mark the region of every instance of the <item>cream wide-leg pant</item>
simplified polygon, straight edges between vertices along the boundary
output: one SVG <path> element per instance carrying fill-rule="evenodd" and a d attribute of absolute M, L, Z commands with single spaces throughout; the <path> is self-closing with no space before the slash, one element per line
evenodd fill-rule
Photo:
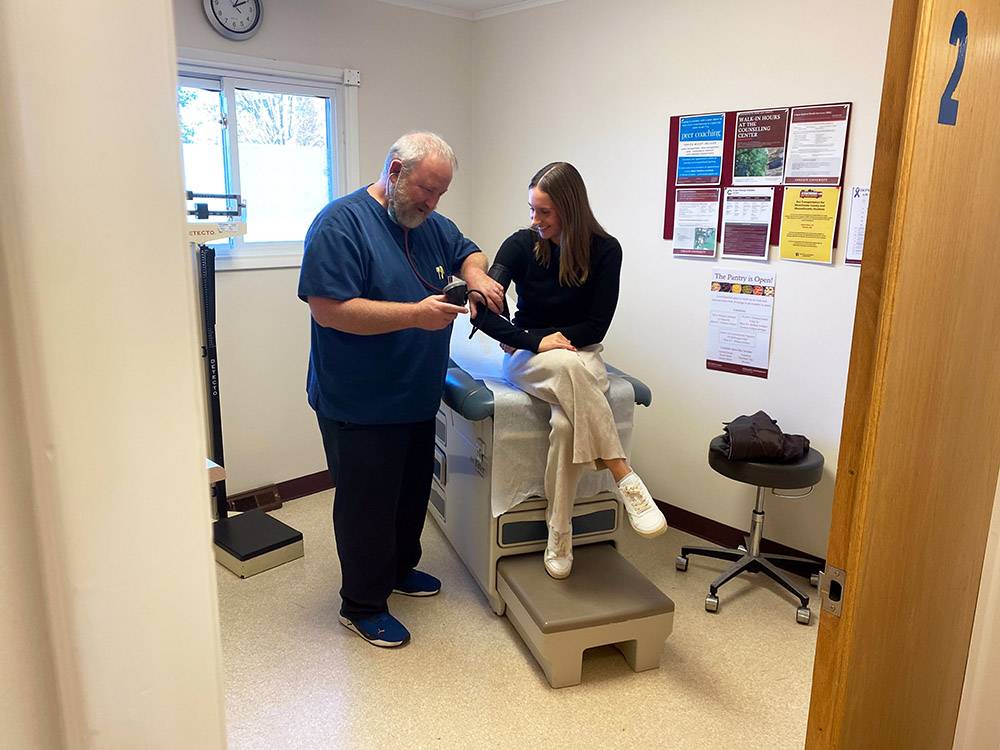
<path fill-rule="evenodd" d="M 529 394 L 547 402 L 551 407 L 551 430 L 544 485 L 548 503 L 546 516 L 549 527 L 558 532 L 571 532 L 572 509 L 579 480 L 586 470 L 595 468 L 594 460 L 625 458 L 612 411 L 606 396 L 609 386 L 605 365 L 600 354 L 604 347 L 598 344 L 574 351 L 554 350 L 536 354 L 526 350 L 518 350 L 504 358 L 503 371 L 507 381 Z"/>

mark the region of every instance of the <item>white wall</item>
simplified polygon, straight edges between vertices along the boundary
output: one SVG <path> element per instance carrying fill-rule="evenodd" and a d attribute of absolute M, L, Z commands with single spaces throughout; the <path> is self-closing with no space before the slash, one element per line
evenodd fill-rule
<path fill-rule="evenodd" d="M 563 2 L 475 23 L 479 94 L 476 208 L 469 232 L 493 252 L 505 236 L 526 222 L 526 183 L 537 169 L 551 160 L 570 160 L 583 172 L 599 221 L 621 240 L 625 254 L 620 305 L 605 346 L 608 359 L 644 380 L 653 390 L 653 407 L 637 414 L 633 461 L 657 498 L 739 528 L 747 528 L 753 491 L 714 474 L 707 466 L 707 445 L 726 419 L 764 408 L 788 432 L 804 432 L 827 459 L 827 477 L 806 502 L 773 500 L 769 502 L 766 536 L 811 553 L 825 556 L 858 278 L 858 269 L 843 266 L 841 249 L 833 268 L 772 261 L 777 278 L 770 376 L 767 381 L 705 370 L 709 273 L 718 266 L 758 267 L 750 262 L 675 260 L 662 236 L 668 121 L 671 115 L 840 101 L 854 101 L 845 184 L 869 184 L 891 7 L 890 0 L 855 0 L 826 6 L 824 13 L 794 13 L 787 3 L 773 0 L 752 3 L 644 0 L 610 3 L 593 0 Z"/>
<path fill-rule="evenodd" d="M 715 475 L 706 465 L 706 445 L 725 419 L 763 407 L 788 431 L 806 433 L 827 458 L 828 477 L 807 502 L 771 501 L 767 536 L 812 553 L 825 555 L 858 275 L 839 255 L 833 268 L 772 261 L 778 275 L 770 379 L 763 381 L 704 369 L 709 272 L 713 267 L 751 263 L 671 259 L 669 243 L 661 239 L 669 116 L 682 113 L 848 100 L 854 103 L 845 185 L 869 183 L 891 1 L 843 3 L 823 17 L 789 14 L 784 2 L 738 3 L 573 0 L 472 23 L 376 2 L 311 0 L 271 7 L 259 35 L 241 44 L 220 38 L 206 23 L 199 0 L 174 0 L 178 45 L 362 71 L 359 95 L 362 177 L 374 180 L 388 143 L 401 131 L 424 127 L 438 130 L 454 144 L 463 166 L 441 208 L 491 254 L 507 234 L 525 222 L 525 183 L 538 166 L 555 159 L 574 161 L 586 177 L 598 218 L 621 240 L 626 253 L 621 304 L 606 345 L 610 360 L 642 377 L 654 390 L 654 408 L 640 412 L 634 460 L 658 498 L 736 527 L 746 527 L 752 491 Z M 325 469 L 318 433 L 303 394 L 308 341 L 307 309 L 295 297 L 297 269 L 221 272 L 218 277 L 222 396 L 230 493 Z"/>
<path fill-rule="evenodd" d="M 0 494 L 0 543 L 4 697 L 0 711 L 4 747 L 143 748 L 221 748 L 225 745 L 215 573 L 212 551 L 191 261 L 184 237 L 182 186 L 173 88 L 176 68 L 169 0 L 128 3 L 118 0 L 63 4 L 55 14 L 47 4 L 0 0 L 0 387 Z"/>
<path fill-rule="evenodd" d="M 1000 483 L 998 483 L 984 563 L 963 691 L 954 744 L 955 750 L 979 750 L 1000 745 L 1000 712 L 996 711 L 1000 703 Z"/>
<path fill-rule="evenodd" d="M 307 0 L 266 4 L 261 31 L 245 43 L 229 41 L 216 34 L 205 19 L 201 0 L 173 0 L 178 45 L 322 66 L 360 69 L 359 107 L 361 179 L 366 183 L 376 180 L 389 145 L 408 130 L 429 129 L 442 134 L 455 149 L 461 165 L 450 190 L 441 203 L 441 211 L 465 227 L 472 216 L 470 154 L 478 147 L 473 119 L 475 82 L 471 73 L 474 57 L 470 22 L 367 0 Z M 306 403 L 305 382 L 309 343 L 308 309 L 296 296 L 298 268 L 223 272 L 217 275 L 219 356 L 228 492 L 232 493 L 317 472 L 327 468 L 314 415 Z"/>

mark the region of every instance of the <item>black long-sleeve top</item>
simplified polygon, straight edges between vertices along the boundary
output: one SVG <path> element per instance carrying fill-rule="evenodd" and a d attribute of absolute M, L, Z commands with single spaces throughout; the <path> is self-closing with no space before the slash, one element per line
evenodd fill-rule
<path fill-rule="evenodd" d="M 514 233 L 503 242 L 494 262 L 508 268 L 517 293 L 517 310 L 511 322 L 482 305 L 473 323 L 492 338 L 513 347 L 537 352 L 540 341 L 547 335 L 559 331 L 578 348 L 602 342 L 611 322 L 618 302 L 622 251 L 620 244 L 615 238 L 593 235 L 591 239 L 590 270 L 586 281 L 581 286 L 562 286 L 559 282 L 560 248 L 553 243 L 550 261 L 547 268 L 540 264 L 534 254 L 535 234 L 526 229 Z"/>

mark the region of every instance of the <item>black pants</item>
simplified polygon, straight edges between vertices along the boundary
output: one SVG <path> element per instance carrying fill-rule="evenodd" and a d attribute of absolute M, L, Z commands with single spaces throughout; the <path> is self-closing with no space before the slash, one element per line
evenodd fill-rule
<path fill-rule="evenodd" d="M 434 420 L 409 424 L 379 425 L 360 425 L 330 420 L 317 415 L 329 468 L 336 487 L 333 514 L 334 531 L 342 572 L 341 615 L 356 619 L 387 611 L 387 600 L 399 578 L 417 565 L 421 555 L 420 540 L 428 502 L 432 475 L 435 429 Z"/>

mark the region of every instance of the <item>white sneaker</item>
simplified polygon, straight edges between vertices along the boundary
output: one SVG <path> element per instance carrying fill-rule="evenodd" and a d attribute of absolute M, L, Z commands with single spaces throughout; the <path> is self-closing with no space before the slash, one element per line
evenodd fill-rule
<path fill-rule="evenodd" d="M 652 538 L 663 534 L 667 529 L 666 519 L 656 505 L 644 483 L 637 474 L 631 472 L 618 483 L 616 493 L 627 511 L 631 525 L 636 532 L 643 537 Z"/>
<path fill-rule="evenodd" d="M 572 547 L 572 532 L 562 532 L 556 531 L 549 527 L 547 546 L 544 555 L 544 565 L 548 574 L 555 579 L 566 579 L 570 574 L 573 560 Z"/>

